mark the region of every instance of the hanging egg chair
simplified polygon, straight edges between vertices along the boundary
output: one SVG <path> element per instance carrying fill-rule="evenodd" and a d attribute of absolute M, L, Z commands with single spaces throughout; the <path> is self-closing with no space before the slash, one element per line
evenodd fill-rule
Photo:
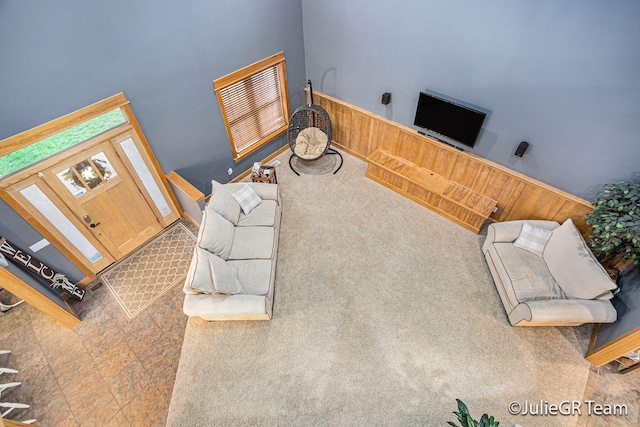
<path fill-rule="evenodd" d="M 330 147 L 332 138 L 332 128 L 331 121 L 328 114 L 321 106 L 313 104 L 313 91 L 311 81 L 308 79 L 308 83 L 311 104 L 305 105 L 296 109 L 290 119 L 288 130 L 288 141 L 292 153 L 289 160 L 289 164 L 294 173 L 299 176 L 299 172 L 294 169 L 292 161 L 295 156 L 304 161 L 311 161 L 319 159 L 326 154 L 337 155 L 340 157 L 340 164 L 333 174 L 337 173 L 342 166 L 343 162 L 342 154 Z"/>

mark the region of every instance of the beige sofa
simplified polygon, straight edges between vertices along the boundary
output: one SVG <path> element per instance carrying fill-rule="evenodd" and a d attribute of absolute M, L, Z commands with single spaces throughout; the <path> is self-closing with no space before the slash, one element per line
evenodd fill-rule
<path fill-rule="evenodd" d="M 569 219 L 561 227 L 557 222 L 536 220 L 503 222 L 489 225 L 483 251 L 496 287 L 511 324 L 515 326 L 575 326 L 587 323 L 610 323 L 616 321 L 617 313 L 610 301 L 616 285 L 592 254 L 573 222 Z M 528 228 L 537 227 L 537 233 L 544 236 L 533 245 L 534 249 L 525 249 L 528 236 L 521 236 L 525 222 Z"/>
<path fill-rule="evenodd" d="M 223 185 L 213 181 L 213 192 L 204 210 L 196 247 L 183 289 L 185 296 L 183 311 L 189 316 L 198 316 L 208 321 L 221 320 L 269 320 L 272 315 L 276 263 L 281 215 L 281 200 L 277 184 L 240 182 Z M 231 195 L 248 184 L 262 200 L 247 215 Z"/>

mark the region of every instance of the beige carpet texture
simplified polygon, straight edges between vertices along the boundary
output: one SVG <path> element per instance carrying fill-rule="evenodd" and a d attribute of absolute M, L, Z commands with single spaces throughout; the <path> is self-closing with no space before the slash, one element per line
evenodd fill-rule
<path fill-rule="evenodd" d="M 545 401 L 557 404 L 565 400 L 581 400 L 590 366 L 584 359 L 592 326 L 516 328 L 510 326 L 480 249 L 484 239 L 365 177 L 366 163 L 344 153 L 344 167 L 337 173 L 294 175 L 288 166 L 289 151 L 279 155 L 278 179 L 284 204 L 276 276 L 273 320 L 266 322 L 206 322 L 196 318 L 189 319 L 167 421 L 167 426 L 442 426 L 455 419 L 456 398 L 463 400 L 476 420 L 486 411 L 505 427 L 518 423 L 526 427 L 575 426 L 577 417 L 510 415 L 508 404 Z"/>

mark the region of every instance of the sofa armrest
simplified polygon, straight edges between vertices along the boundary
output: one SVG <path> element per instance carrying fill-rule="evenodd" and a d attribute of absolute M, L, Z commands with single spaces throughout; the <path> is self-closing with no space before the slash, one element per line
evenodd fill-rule
<path fill-rule="evenodd" d="M 586 323 L 612 323 L 616 321 L 617 317 L 617 313 L 610 301 L 596 300 L 564 299 L 559 300 L 545 300 L 531 301 L 519 304 L 509 315 L 509 319 L 512 325 L 517 326 L 577 326 Z"/>
<path fill-rule="evenodd" d="M 263 200 L 275 200 L 280 206 L 279 188 L 277 184 L 266 183 L 262 182 L 247 182 L 243 181 L 241 182 L 237 182 L 224 184 L 224 186 L 230 194 L 238 190 L 245 185 L 249 184 Z"/>
<path fill-rule="evenodd" d="M 523 223 L 527 222 L 534 226 L 550 230 L 552 230 L 560 226 L 556 221 L 538 220 L 515 220 L 513 221 L 499 222 L 488 225 L 487 236 L 483 246 L 483 252 L 486 252 L 486 247 L 493 243 L 510 243 L 515 241 L 518 237 L 521 231 Z"/>
<path fill-rule="evenodd" d="M 269 305 L 269 300 L 266 296 L 260 295 L 239 294 L 227 296 L 223 296 L 199 294 L 194 295 L 186 294 L 183 306 L 183 312 L 190 317 L 197 316 L 209 321 L 216 320 L 269 320 L 271 317 L 271 309 Z"/>

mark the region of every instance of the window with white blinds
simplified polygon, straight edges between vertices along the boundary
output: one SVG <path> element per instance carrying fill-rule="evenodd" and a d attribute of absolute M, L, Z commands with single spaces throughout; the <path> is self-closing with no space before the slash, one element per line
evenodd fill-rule
<path fill-rule="evenodd" d="M 251 153 L 280 135 L 287 131 L 289 112 L 284 54 L 282 52 L 218 79 L 213 82 L 229 137 L 234 157 L 236 161 Z"/>

